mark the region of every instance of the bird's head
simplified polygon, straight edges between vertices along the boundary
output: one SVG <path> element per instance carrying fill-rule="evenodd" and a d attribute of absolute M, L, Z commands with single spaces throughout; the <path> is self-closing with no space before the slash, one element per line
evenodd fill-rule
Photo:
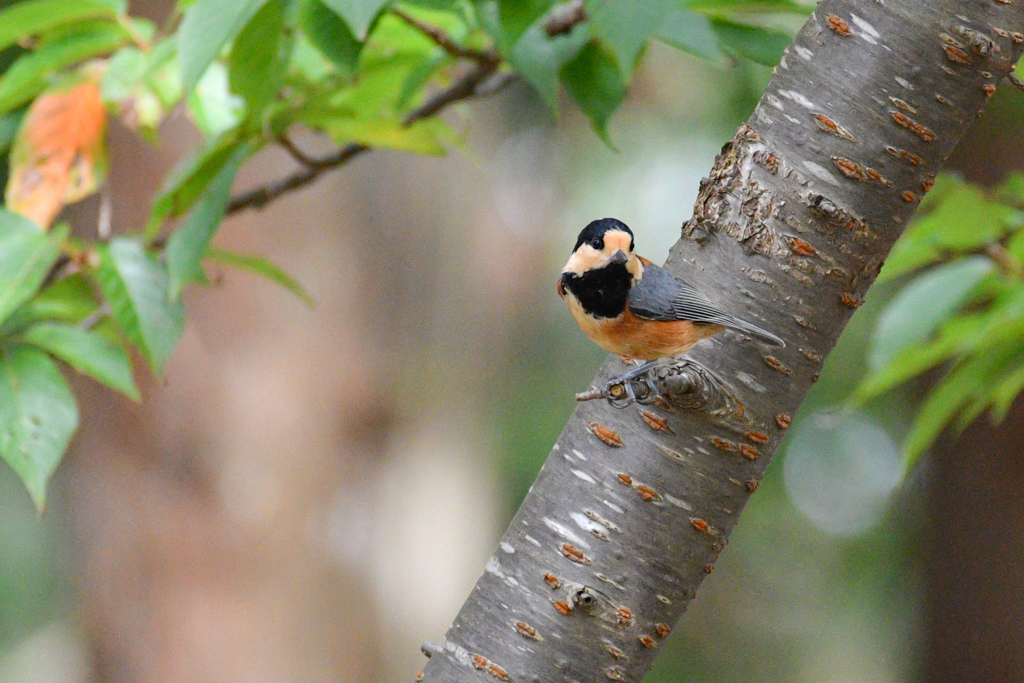
<path fill-rule="evenodd" d="M 616 269 L 624 267 L 635 281 L 641 278 L 643 273 L 643 265 L 634 252 L 634 241 L 632 232 L 624 223 L 612 218 L 604 218 L 590 223 L 581 231 L 571 256 L 562 272 L 580 276 L 590 272 L 608 268 Z"/>

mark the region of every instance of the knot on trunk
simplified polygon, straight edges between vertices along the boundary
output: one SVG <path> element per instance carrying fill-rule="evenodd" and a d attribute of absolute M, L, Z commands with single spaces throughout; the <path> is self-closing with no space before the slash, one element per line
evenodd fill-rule
<path fill-rule="evenodd" d="M 728 388 L 723 381 L 716 377 L 711 371 L 691 360 L 679 359 L 671 363 L 653 369 L 651 373 L 654 383 L 662 397 L 674 406 L 682 409 L 702 412 L 715 416 L 732 416 L 742 418 L 744 411 L 742 404 Z"/>

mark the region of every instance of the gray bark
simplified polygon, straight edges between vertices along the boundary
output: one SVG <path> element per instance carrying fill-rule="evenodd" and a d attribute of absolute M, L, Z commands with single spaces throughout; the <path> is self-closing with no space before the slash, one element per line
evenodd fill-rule
<path fill-rule="evenodd" d="M 767 347 L 728 331 L 694 348 L 687 361 L 660 371 L 660 385 L 671 401 L 657 406 L 616 409 L 600 399 L 579 405 L 484 572 L 441 644 L 424 648 L 431 657 L 421 676 L 426 681 L 588 682 L 602 680 L 639 681 L 651 665 L 661 643 L 709 573 L 822 364 L 941 165 L 1019 55 L 1024 27 L 1024 3 L 998 0 L 824 0 L 797 36 L 750 119 L 723 149 L 665 266 L 743 317 L 787 340 L 786 349 Z M 625 368 L 611 357 L 598 372 L 597 385 Z"/>

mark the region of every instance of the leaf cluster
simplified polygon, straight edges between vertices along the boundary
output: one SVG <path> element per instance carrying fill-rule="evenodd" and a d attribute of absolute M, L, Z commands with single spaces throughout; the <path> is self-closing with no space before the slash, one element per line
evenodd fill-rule
<path fill-rule="evenodd" d="M 789 0 L 569 0 L 181 0 L 166 27 L 128 15 L 126 0 L 21 0 L 0 11 L 0 46 L 7 68 L 0 76 L 0 153 L 9 155 L 10 169 L 0 221 L 0 456 L 20 475 L 41 510 L 47 483 L 78 424 L 77 406 L 57 361 L 137 401 L 132 362 L 133 353 L 159 376 L 184 328 L 181 294 L 190 284 L 207 282 L 204 264 L 215 262 L 268 278 L 311 302 L 298 283 L 262 256 L 229 252 L 211 245 L 222 220 L 231 212 L 268 201 L 367 150 L 383 148 L 436 156 L 461 143 L 461 118 L 436 116 L 445 108 L 521 76 L 556 110 L 561 86 L 590 119 L 596 131 L 607 139 L 607 120 L 623 101 L 635 68 L 650 40 L 658 40 L 700 57 L 722 63 L 742 57 L 773 65 L 790 39 L 787 34 L 761 27 L 765 13 L 803 15 L 810 9 Z M 204 143 L 169 174 L 154 199 L 147 225 L 113 231 L 101 223 L 95 237 L 78 237 L 66 226 L 51 227 L 62 207 L 102 188 L 106 165 L 103 137 L 110 117 L 158 143 L 161 124 L 174 112 L 183 112 L 203 135 Z M 280 146 L 290 153 L 300 170 L 246 203 L 232 198 L 231 191 L 243 163 L 266 146 Z M 304 153 L 291 137 L 298 130 L 322 136 L 338 146 L 337 151 L 319 158 Z"/>
<path fill-rule="evenodd" d="M 1001 421 L 1024 386 L 1024 174 L 1015 173 L 994 190 L 986 191 L 951 174 L 941 175 L 919 210 L 919 214 L 894 247 L 877 281 L 902 281 L 902 288 L 881 314 L 873 334 L 868 358 L 870 371 L 855 395 L 858 401 L 870 400 L 931 371 L 942 371 L 918 411 L 903 445 L 906 456 L 911 463 L 927 450 L 947 426 L 960 431 L 987 410 L 993 421 Z"/>

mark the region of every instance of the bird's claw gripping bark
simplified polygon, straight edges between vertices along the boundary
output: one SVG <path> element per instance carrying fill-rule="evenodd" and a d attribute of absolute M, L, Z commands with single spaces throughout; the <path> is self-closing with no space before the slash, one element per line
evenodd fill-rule
<path fill-rule="evenodd" d="M 649 373 L 655 364 L 651 362 L 641 366 L 610 380 L 600 389 L 592 388 L 585 392 L 578 393 L 576 397 L 578 401 L 583 401 L 597 399 L 605 399 L 615 408 L 625 408 L 635 403 L 646 405 L 652 403 L 661 395 Z"/>
<path fill-rule="evenodd" d="M 635 403 L 646 405 L 654 402 L 656 398 L 660 395 L 653 381 L 648 374 L 622 381 L 617 378 L 610 381 L 605 385 L 603 392 L 604 396 L 613 407 L 620 408 L 625 408 Z"/>

